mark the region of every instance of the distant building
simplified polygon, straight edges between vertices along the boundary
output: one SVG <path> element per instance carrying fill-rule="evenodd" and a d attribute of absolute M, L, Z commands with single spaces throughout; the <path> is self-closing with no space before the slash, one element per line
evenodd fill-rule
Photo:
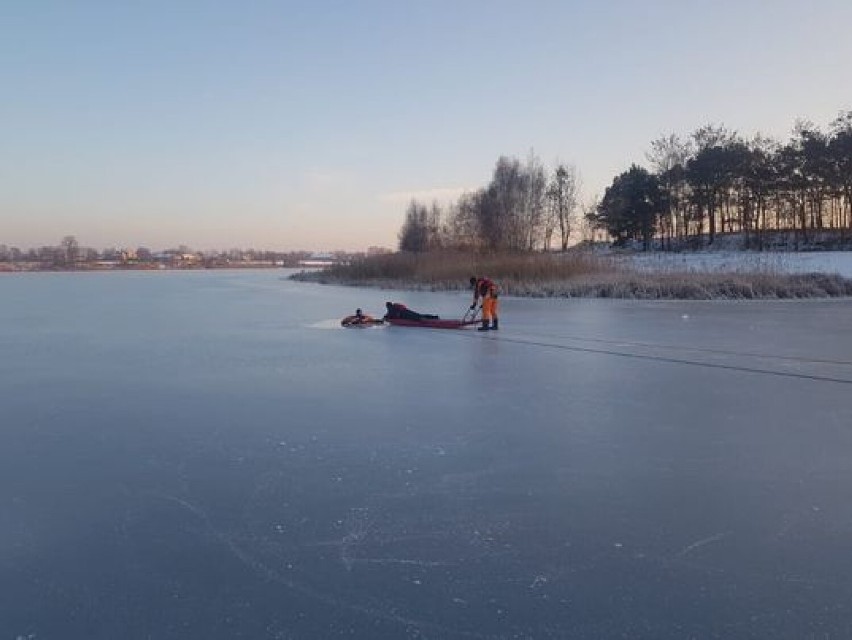
<path fill-rule="evenodd" d="M 305 259 L 299 260 L 299 266 L 312 267 L 322 267 L 329 266 L 338 262 L 334 255 L 329 253 L 316 252 L 318 253 L 313 253 Z"/>

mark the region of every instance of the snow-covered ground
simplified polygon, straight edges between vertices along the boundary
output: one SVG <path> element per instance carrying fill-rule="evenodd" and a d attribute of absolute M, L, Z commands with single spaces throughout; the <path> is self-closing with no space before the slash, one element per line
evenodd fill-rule
<path fill-rule="evenodd" d="M 727 271 L 740 272 L 763 271 L 775 273 L 833 273 L 852 278 L 852 251 L 800 252 L 769 252 L 721 251 L 717 252 L 675 253 L 657 252 L 619 256 L 617 259 L 631 264 L 640 269 L 652 271 Z"/>

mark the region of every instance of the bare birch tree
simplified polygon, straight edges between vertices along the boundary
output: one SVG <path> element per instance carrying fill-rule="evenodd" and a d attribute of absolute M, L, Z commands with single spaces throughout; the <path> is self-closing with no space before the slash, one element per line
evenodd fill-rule
<path fill-rule="evenodd" d="M 579 188 L 579 181 L 576 169 L 573 165 L 559 164 L 553 172 L 547 191 L 547 198 L 550 210 L 551 224 L 559 228 L 560 238 L 560 247 L 563 252 L 567 250 L 569 239 L 573 229 L 575 214 L 578 202 Z"/>

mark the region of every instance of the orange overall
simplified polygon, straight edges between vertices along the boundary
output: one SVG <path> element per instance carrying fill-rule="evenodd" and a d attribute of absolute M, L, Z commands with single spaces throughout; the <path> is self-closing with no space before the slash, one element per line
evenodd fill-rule
<path fill-rule="evenodd" d="M 487 326 L 490 321 L 495 329 L 498 321 L 498 308 L 499 304 L 497 287 L 494 282 L 487 278 L 478 278 L 475 285 L 474 292 L 474 305 L 481 297 L 482 301 L 482 316 L 483 326 Z"/>

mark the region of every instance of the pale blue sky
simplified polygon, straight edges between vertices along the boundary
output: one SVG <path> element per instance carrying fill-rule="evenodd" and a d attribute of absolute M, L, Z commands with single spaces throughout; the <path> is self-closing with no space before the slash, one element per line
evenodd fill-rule
<path fill-rule="evenodd" d="M 796 117 L 826 125 L 842 110 L 852 109 L 852 2 L 845 0 L 521 2 L 486 1 L 212 2 L 169 0 L 0 0 L 0 244 L 25 247 L 53 244 L 73 233 L 85 247 L 146 246 L 158 249 L 184 244 L 203 249 L 242 247 L 325 250 L 393 246 L 410 195 L 426 200 L 486 184 L 498 155 L 526 156 L 532 147 L 548 166 L 559 160 L 574 163 L 582 176 L 586 198 L 603 191 L 614 175 L 643 158 L 651 140 L 669 132 L 687 133 L 711 121 L 750 135 L 758 131 L 786 139 Z"/>

